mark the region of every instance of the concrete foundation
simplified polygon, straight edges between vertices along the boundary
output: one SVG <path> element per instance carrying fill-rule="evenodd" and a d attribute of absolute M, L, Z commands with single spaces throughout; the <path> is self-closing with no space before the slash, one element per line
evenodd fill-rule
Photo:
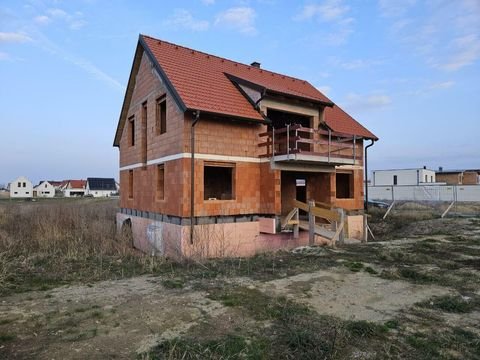
<path fill-rule="evenodd" d="M 190 241 L 190 225 L 178 225 L 143 217 L 117 213 L 117 228 L 119 232 L 123 225 L 128 219 L 131 223 L 133 238 L 133 246 L 146 253 L 158 256 L 163 256 L 176 259 L 193 258 L 248 257 L 260 253 L 282 249 L 289 249 L 309 244 L 308 231 L 300 231 L 299 236 L 296 240 L 291 232 L 273 234 L 261 233 L 261 221 L 195 225 L 194 230 L 193 242 Z M 359 240 L 363 235 L 363 223 L 360 216 L 347 217 L 348 225 L 348 237 L 355 235 Z M 327 239 L 316 236 L 314 244 L 321 245 L 330 243 Z"/>

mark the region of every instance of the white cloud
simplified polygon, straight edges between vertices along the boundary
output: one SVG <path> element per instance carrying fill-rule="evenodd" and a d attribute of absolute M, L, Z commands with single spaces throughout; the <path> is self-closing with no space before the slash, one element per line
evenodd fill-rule
<path fill-rule="evenodd" d="M 343 4 L 341 0 L 327 0 L 320 4 L 308 4 L 304 6 L 301 12 L 294 17 L 294 19 L 300 21 L 305 20 L 309 20 L 314 18 L 318 18 L 323 21 L 333 21 L 341 18 L 345 13 L 349 11 L 349 6 Z"/>
<path fill-rule="evenodd" d="M 34 18 L 34 22 L 40 25 L 46 25 L 50 23 L 51 21 L 51 20 L 48 16 L 44 15 L 39 15 Z"/>
<path fill-rule="evenodd" d="M 20 43 L 24 42 L 31 41 L 31 38 L 27 35 L 23 33 L 17 32 L 0 32 L 0 43 L 12 42 L 13 43 Z"/>
<path fill-rule="evenodd" d="M 213 5 L 215 2 L 215 0 L 201 0 L 203 4 L 208 5 Z"/>
<path fill-rule="evenodd" d="M 35 35 L 35 44 L 43 50 L 48 52 L 51 54 L 59 57 L 65 61 L 72 64 L 89 74 L 94 78 L 121 92 L 125 92 L 125 87 L 118 81 L 100 69 L 88 60 L 77 56 L 66 51 L 52 41 L 41 33 L 37 32 Z"/>
<path fill-rule="evenodd" d="M 416 0 L 379 0 L 378 3 L 382 16 L 387 17 L 398 17 L 404 15 L 410 8 L 416 4 Z"/>
<path fill-rule="evenodd" d="M 9 60 L 10 58 L 9 54 L 4 52 L 0 52 L 0 61 Z"/>
<path fill-rule="evenodd" d="M 61 9 L 55 8 L 51 8 L 46 11 L 51 17 L 58 18 L 66 19 L 70 17 L 70 16 L 68 13 Z"/>
<path fill-rule="evenodd" d="M 351 111 L 370 110 L 382 108 L 386 107 L 392 103 L 392 99 L 388 95 L 379 93 L 377 94 L 361 95 L 354 93 L 348 93 L 343 103 L 345 107 Z"/>
<path fill-rule="evenodd" d="M 329 59 L 329 61 L 333 66 L 336 66 L 346 70 L 355 70 L 367 68 L 379 65 L 383 63 L 384 62 L 379 60 L 361 59 L 354 59 L 343 61 L 336 57 L 333 57 Z"/>
<path fill-rule="evenodd" d="M 431 84 L 429 87 L 429 89 L 433 90 L 442 89 L 447 89 L 452 87 L 456 83 L 453 81 L 446 81 L 444 82 L 440 82 Z"/>
<path fill-rule="evenodd" d="M 218 14 L 215 19 L 215 25 L 221 26 L 227 28 L 238 31 L 244 34 L 253 35 L 257 33 L 255 26 L 256 13 L 254 9 L 250 7 L 237 7 L 235 8 L 231 8 Z"/>
<path fill-rule="evenodd" d="M 406 45 L 416 55 L 424 59 L 425 63 L 434 68 L 446 71 L 457 71 L 480 60 L 480 2 L 476 0 L 460 0 L 452 2 L 444 2 L 439 5 L 439 1 L 432 0 L 424 3 L 422 9 L 425 14 L 419 16 L 412 12 L 406 14 L 406 11 L 391 11 L 390 14 L 401 15 L 393 23 L 391 27 L 393 35 Z M 378 2 L 382 6 L 393 6 L 390 0 Z M 415 2 L 407 0 L 406 4 L 411 6 Z"/>
<path fill-rule="evenodd" d="M 449 71 L 455 71 L 460 69 L 465 66 L 470 65 L 477 61 L 480 57 L 480 41 L 479 37 L 475 34 L 470 34 L 465 36 L 456 38 L 451 42 L 451 46 L 453 55 L 452 55 L 443 63 L 436 65 L 440 68 Z"/>
<path fill-rule="evenodd" d="M 185 29 L 193 31 L 203 31 L 208 29 L 210 25 L 208 21 L 204 20 L 198 20 L 194 18 L 190 12 L 184 9 L 176 9 L 173 15 L 168 18 L 163 24 L 174 27 L 178 29 Z"/>
<path fill-rule="evenodd" d="M 45 11 L 47 15 L 40 15 L 35 17 L 34 20 L 37 24 L 44 25 L 48 24 L 54 20 L 58 20 L 62 21 L 66 23 L 70 29 L 75 30 L 79 30 L 87 24 L 83 17 L 83 13 L 79 12 L 74 12 L 76 13 L 70 14 L 62 9 L 56 8 L 51 8 Z"/>
<path fill-rule="evenodd" d="M 320 22 L 330 24 L 329 34 L 322 35 L 324 43 L 331 45 L 340 45 L 345 43 L 353 32 L 353 26 L 355 19 L 346 15 L 350 12 L 350 7 L 344 4 L 343 0 L 326 0 L 318 4 L 308 4 L 304 6 L 300 12 L 293 17 L 294 21 L 307 21 L 316 20 Z"/>

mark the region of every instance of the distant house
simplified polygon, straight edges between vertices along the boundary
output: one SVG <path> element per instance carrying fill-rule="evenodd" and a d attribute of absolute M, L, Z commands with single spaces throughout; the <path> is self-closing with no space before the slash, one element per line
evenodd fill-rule
<path fill-rule="evenodd" d="M 42 181 L 33 189 L 36 196 L 36 197 L 43 198 L 51 198 L 55 197 L 55 188 L 50 182 L 46 181 Z"/>
<path fill-rule="evenodd" d="M 63 186 L 65 185 L 65 181 L 48 180 L 47 182 L 51 184 L 55 189 L 59 189 Z"/>
<path fill-rule="evenodd" d="M 86 180 L 68 180 L 63 187 L 62 189 L 64 197 L 75 197 L 84 196 L 85 194 Z"/>
<path fill-rule="evenodd" d="M 436 177 L 435 171 L 422 167 L 424 168 L 402 169 L 374 170 L 370 186 L 383 186 L 406 185 L 422 185 L 434 183 L 439 180 Z"/>
<path fill-rule="evenodd" d="M 108 197 L 113 195 L 117 193 L 117 188 L 116 184 L 115 179 L 111 178 L 87 178 L 85 189 L 85 195 L 96 197 Z"/>
<path fill-rule="evenodd" d="M 31 181 L 25 177 L 21 176 L 16 179 L 10 183 L 10 197 L 13 198 L 32 198 L 33 196 L 33 186 Z"/>
<path fill-rule="evenodd" d="M 476 185 L 480 184 L 480 169 L 451 170 L 444 170 L 441 166 L 436 173 L 437 181 L 445 182 L 449 185 Z"/>

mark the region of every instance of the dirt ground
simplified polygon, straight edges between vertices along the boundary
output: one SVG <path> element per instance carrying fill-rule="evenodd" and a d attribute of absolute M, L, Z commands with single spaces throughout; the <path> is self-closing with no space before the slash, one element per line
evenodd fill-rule
<path fill-rule="evenodd" d="M 379 241 L 333 249 L 320 247 L 304 247 L 293 251 L 267 255 L 251 260 L 231 260 L 228 272 L 212 270 L 216 264 L 207 262 L 184 270 L 180 267 L 169 273 L 156 273 L 124 279 L 65 285 L 44 290 L 13 293 L 0 297 L 0 357 L 11 359 L 46 359 L 215 358 L 219 359 L 236 358 L 266 359 L 271 358 L 351 358 L 360 359 L 415 358 L 478 359 L 480 352 L 480 218 L 450 218 L 413 221 L 398 225 L 398 218 L 389 222 L 373 221 L 372 227 Z"/>

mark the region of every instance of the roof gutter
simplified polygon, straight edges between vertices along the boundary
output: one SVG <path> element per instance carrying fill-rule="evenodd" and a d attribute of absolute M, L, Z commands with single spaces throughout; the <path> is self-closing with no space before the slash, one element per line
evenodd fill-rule
<path fill-rule="evenodd" d="M 190 168 L 191 174 L 190 173 L 191 183 L 190 206 L 190 244 L 193 244 L 194 224 L 195 198 L 194 200 L 195 190 L 195 161 L 194 163 L 195 157 L 195 127 L 199 120 L 200 112 L 198 109 L 194 113 L 193 121 L 191 125 L 191 170 Z"/>
<path fill-rule="evenodd" d="M 365 147 L 365 158 L 364 162 L 365 172 L 365 210 L 368 214 L 368 148 L 372 147 L 374 145 L 375 141 L 374 139 L 370 139 L 371 143 Z"/>
<path fill-rule="evenodd" d="M 259 99 L 255 102 L 254 106 L 257 111 L 260 111 L 259 103 L 263 100 L 266 95 L 267 91 L 267 90 L 268 89 L 264 88 L 263 87 L 262 94 Z"/>

